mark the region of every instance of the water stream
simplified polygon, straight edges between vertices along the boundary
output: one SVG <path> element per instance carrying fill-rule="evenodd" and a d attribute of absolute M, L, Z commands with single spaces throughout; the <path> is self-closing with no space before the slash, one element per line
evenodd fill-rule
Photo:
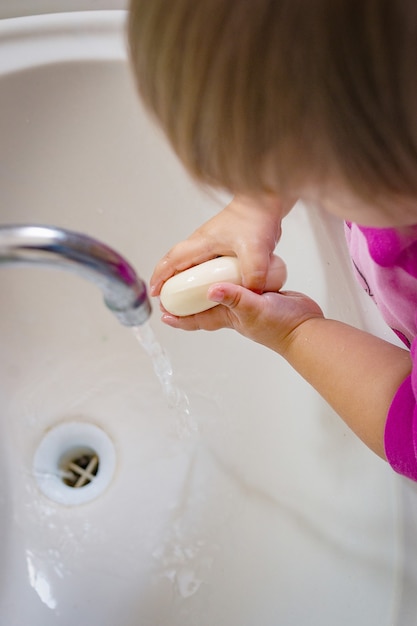
<path fill-rule="evenodd" d="M 149 321 L 147 321 L 141 325 L 133 327 L 132 331 L 144 350 L 150 357 L 154 371 L 161 385 L 162 391 L 169 407 L 175 411 L 176 415 L 176 430 L 179 438 L 187 438 L 198 432 L 198 426 L 191 412 L 189 399 L 185 392 L 175 384 L 171 362 L 168 356 L 157 338 Z"/>

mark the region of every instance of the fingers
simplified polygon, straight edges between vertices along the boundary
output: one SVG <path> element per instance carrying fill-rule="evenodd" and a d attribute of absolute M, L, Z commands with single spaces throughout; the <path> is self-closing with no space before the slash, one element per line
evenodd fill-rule
<path fill-rule="evenodd" d="M 233 245 L 230 244 L 229 237 L 232 237 L 230 228 L 217 228 L 215 223 L 226 221 L 223 216 L 224 211 L 207 222 L 199 228 L 187 239 L 174 246 L 161 260 L 157 265 L 150 280 L 150 292 L 153 297 L 159 295 L 163 283 L 175 274 L 206 261 L 221 255 L 234 255 Z"/>
<path fill-rule="evenodd" d="M 231 283 L 236 284 L 235 277 L 236 268 L 234 264 L 230 267 L 234 270 L 230 277 L 230 282 L 214 284 L 210 289 L 209 273 L 198 275 L 197 267 L 191 277 L 187 271 L 176 278 L 184 277 L 182 282 L 172 287 L 173 291 L 171 293 L 171 285 L 165 284 L 167 288 L 164 292 L 165 286 L 161 291 L 160 307 L 163 314 L 163 321 L 171 326 L 179 328 L 195 329 L 205 327 L 204 318 L 193 318 L 191 324 L 187 319 L 184 325 L 179 321 L 177 317 L 190 317 L 189 313 L 196 313 L 205 309 L 210 309 L 209 303 L 212 302 L 211 307 L 215 306 L 215 303 L 220 303 L 232 309 L 239 305 L 241 295 L 246 292 L 246 288 L 241 290 L 233 290 Z M 267 277 L 266 286 L 268 292 L 278 293 L 286 279 L 286 265 L 280 257 L 272 255 Z M 211 328 L 217 328 L 225 325 L 224 320 L 216 323 L 216 318 L 211 315 L 207 317 L 211 324 Z M 218 264 L 214 259 L 212 263 L 217 263 L 216 268 L 212 270 L 212 278 L 215 279 L 219 268 Z M 225 276 L 223 280 L 229 281 Z M 208 270 L 205 265 L 204 270 Z M 203 269 L 203 265 L 199 268 Z"/>
<path fill-rule="evenodd" d="M 324 317 L 319 305 L 303 294 L 295 292 L 286 292 L 257 294 L 240 286 L 229 283 L 219 283 L 210 287 L 208 293 L 209 299 L 221 305 L 206 311 L 189 317 L 176 317 L 167 313 L 163 314 L 162 319 L 165 323 L 175 328 L 186 330 L 204 330 L 211 331 L 223 328 L 232 328 L 242 335 L 283 355 L 287 350 L 295 330 L 299 328 L 305 321 L 314 317 Z"/>
<path fill-rule="evenodd" d="M 164 323 L 173 328 L 182 330 L 191 331 L 202 330 L 211 331 L 218 330 L 221 328 L 230 328 L 229 318 L 226 307 L 216 307 L 207 311 L 194 315 L 183 317 L 177 317 L 169 313 L 165 312 L 162 314 L 161 319 Z"/>
<path fill-rule="evenodd" d="M 242 279 L 242 285 L 246 288 L 254 291 L 260 293 L 264 292 L 270 260 L 270 250 L 265 247 L 251 247 L 247 244 L 243 244 L 237 248 L 237 255 L 239 259 Z"/>
<path fill-rule="evenodd" d="M 239 260 L 242 277 L 242 285 L 247 288 L 258 293 L 268 290 L 279 290 L 273 286 L 267 287 L 269 273 L 274 250 L 279 239 L 281 232 L 280 221 L 275 217 L 268 214 L 263 216 L 262 221 L 255 224 L 250 221 L 246 225 L 246 231 L 242 230 L 243 236 L 236 238 L 234 252 Z M 250 233 L 251 227 L 253 231 L 256 226 L 256 233 Z"/>
<path fill-rule="evenodd" d="M 214 245 L 207 242 L 203 243 L 201 239 L 191 237 L 187 240 L 178 244 L 167 253 L 156 266 L 150 281 L 150 292 L 152 296 L 158 296 L 164 282 L 174 275 L 191 267 L 221 255 L 231 255 L 239 258 L 243 286 L 259 293 L 265 290 L 271 259 L 270 249 L 251 248 L 246 244 L 236 244 L 234 249 L 226 243 L 219 241 Z M 283 283 L 276 288 L 277 280 L 271 274 L 271 279 L 268 284 L 268 290 L 278 290 Z"/>
<path fill-rule="evenodd" d="M 240 263 L 243 286 L 261 294 L 265 289 L 271 257 L 281 233 L 281 205 L 275 200 L 272 207 L 264 207 L 236 198 L 218 214 L 209 220 L 199 228 L 186 240 L 173 247 L 157 265 L 150 281 L 150 293 L 154 296 L 159 294 L 163 283 L 175 274 L 191 267 L 220 255 L 228 255 L 237 256 Z"/>
<path fill-rule="evenodd" d="M 278 292 L 281 290 L 287 279 L 287 268 L 285 263 L 282 258 L 276 255 L 271 255 L 270 261 L 264 289 L 265 292 Z"/>
<path fill-rule="evenodd" d="M 242 325 L 255 318 L 259 309 L 262 305 L 261 296 L 240 286 L 229 283 L 220 283 L 210 287 L 208 291 L 208 298 L 212 301 L 222 305 L 192 316 L 182 317 L 177 317 L 165 311 L 163 313 L 161 318 L 164 323 L 174 328 L 185 330 L 206 330 L 210 331 L 222 328 L 234 328 L 242 333 Z"/>
<path fill-rule="evenodd" d="M 190 237 L 190 238 L 176 245 L 160 260 L 155 269 L 150 280 L 150 292 L 153 297 L 159 295 L 163 283 L 175 274 L 185 270 L 204 261 L 208 260 L 217 256 L 209 244 L 197 238 Z"/>
<path fill-rule="evenodd" d="M 240 288 L 239 286 L 231 285 L 227 283 L 219 283 L 210 287 L 207 294 L 209 300 L 227 307 L 230 309 L 236 309 L 241 303 L 243 297 L 243 305 L 245 305 L 244 295 L 251 293 L 244 289 Z"/>

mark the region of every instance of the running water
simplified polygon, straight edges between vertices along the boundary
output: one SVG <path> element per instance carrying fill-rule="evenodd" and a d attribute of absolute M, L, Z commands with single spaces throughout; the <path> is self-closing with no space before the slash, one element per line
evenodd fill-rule
<path fill-rule="evenodd" d="M 175 385 L 173 378 L 173 372 L 170 360 L 160 343 L 157 339 L 149 321 L 147 321 L 139 326 L 132 327 L 133 333 L 145 351 L 151 359 L 154 371 L 161 385 L 163 393 L 169 407 L 175 411 L 177 415 L 177 434 L 179 438 L 184 438 L 189 437 L 199 431 L 196 423 L 191 414 L 189 400 L 185 392 Z"/>

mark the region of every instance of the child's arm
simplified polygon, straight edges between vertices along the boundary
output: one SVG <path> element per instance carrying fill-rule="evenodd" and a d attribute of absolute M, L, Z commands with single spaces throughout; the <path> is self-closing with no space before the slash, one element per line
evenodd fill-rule
<path fill-rule="evenodd" d="M 378 455 L 385 459 L 384 438 L 385 426 L 389 408 L 398 389 L 411 370 L 411 362 L 409 352 L 367 333 L 337 321 L 315 318 L 303 323 L 293 335 L 284 355 L 286 359 L 324 398 L 363 442 Z"/>
<path fill-rule="evenodd" d="M 323 397 L 336 411 L 355 433 L 378 455 L 385 459 L 384 444 L 384 431 L 389 407 L 398 388 L 411 371 L 410 355 L 407 351 L 341 322 L 325 319 L 318 305 L 302 294 L 292 292 L 256 294 L 239 286 L 228 284 L 219 284 L 209 290 L 209 298 L 224 305 L 203 313 L 185 318 L 177 318 L 168 314 L 163 314 L 163 320 L 171 326 L 188 330 L 202 329 L 213 330 L 223 327 L 233 328 L 245 336 L 274 350 L 286 359 Z"/>
<path fill-rule="evenodd" d="M 271 256 L 281 235 L 281 221 L 285 214 L 291 209 L 293 202 L 284 203 L 274 196 L 266 195 L 255 200 L 238 196 L 222 211 L 199 228 L 186 240 L 173 247 L 161 260 L 156 267 L 151 280 L 151 295 L 155 296 L 159 294 L 162 284 L 169 278 L 176 273 L 220 255 L 234 255 L 239 258 L 244 287 L 262 293 L 265 282 Z"/>

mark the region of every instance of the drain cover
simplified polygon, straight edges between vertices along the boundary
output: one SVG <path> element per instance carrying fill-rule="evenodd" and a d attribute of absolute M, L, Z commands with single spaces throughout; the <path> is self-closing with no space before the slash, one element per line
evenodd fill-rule
<path fill-rule="evenodd" d="M 81 453 L 81 456 L 78 454 L 71 460 L 65 462 L 62 466 L 62 479 L 65 484 L 73 488 L 80 488 L 84 487 L 93 481 L 97 475 L 99 468 L 99 458 L 97 454 L 92 451 Z"/>
<path fill-rule="evenodd" d="M 79 505 L 94 499 L 103 493 L 110 483 L 114 475 L 116 464 L 116 458 L 114 444 L 108 435 L 98 426 L 84 422 L 63 422 L 46 433 L 35 453 L 33 467 L 36 480 L 41 491 L 50 499 L 65 505 Z"/>

